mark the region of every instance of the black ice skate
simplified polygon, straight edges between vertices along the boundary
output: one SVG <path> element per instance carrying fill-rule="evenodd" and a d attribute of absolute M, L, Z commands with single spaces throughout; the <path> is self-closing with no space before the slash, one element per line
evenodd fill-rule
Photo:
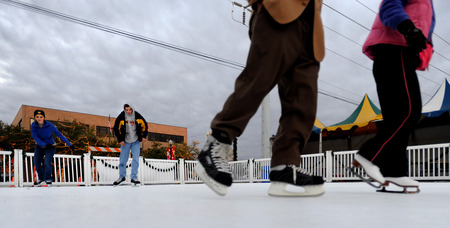
<path fill-rule="evenodd" d="M 219 195 L 224 196 L 227 192 L 228 187 L 230 187 L 232 183 L 232 175 L 228 163 L 228 158 L 230 157 L 232 149 L 230 144 L 222 143 L 217 140 L 211 135 L 208 138 L 206 143 L 198 157 L 198 163 L 195 168 L 195 172 L 204 183 Z"/>
<path fill-rule="evenodd" d="M 141 182 L 136 179 L 131 179 L 131 183 L 133 187 L 137 187 L 141 186 Z"/>
<path fill-rule="evenodd" d="M 297 167 L 293 166 L 286 166 L 283 170 L 277 171 L 272 169 L 269 176 L 271 184 L 269 188 L 268 194 L 272 196 L 295 196 L 293 197 L 302 196 L 318 196 L 324 194 L 324 190 L 323 185 L 324 182 L 322 177 L 318 176 L 314 176 L 307 173 L 303 170 Z M 292 186 L 294 186 L 295 191 L 291 191 L 286 188 Z"/>
<path fill-rule="evenodd" d="M 34 182 L 33 185 L 35 187 L 40 187 L 45 184 L 45 181 L 39 180 L 38 180 Z"/>
<path fill-rule="evenodd" d="M 121 185 L 126 179 L 125 177 L 121 177 L 123 178 L 118 178 L 113 184 L 114 187 Z"/>

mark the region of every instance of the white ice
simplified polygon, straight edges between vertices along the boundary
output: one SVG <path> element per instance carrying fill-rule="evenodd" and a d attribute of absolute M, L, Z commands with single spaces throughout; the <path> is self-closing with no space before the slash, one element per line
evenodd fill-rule
<path fill-rule="evenodd" d="M 396 227 L 418 227 L 423 228 L 450 227 L 450 182 L 424 182 L 420 184 L 421 192 L 417 194 L 376 193 L 372 187 L 360 182 L 351 183 L 325 183 L 326 193 L 320 197 L 292 198 L 271 197 L 267 195 L 268 183 L 247 183 L 233 184 L 225 197 L 219 196 L 202 184 L 168 185 L 148 185 L 140 187 L 122 186 L 117 187 L 105 186 L 82 187 L 0 188 L 0 228 L 25 227 L 75 227 L 79 228 L 96 227 L 256 227 L 275 227 L 279 228 L 290 227 Z"/>

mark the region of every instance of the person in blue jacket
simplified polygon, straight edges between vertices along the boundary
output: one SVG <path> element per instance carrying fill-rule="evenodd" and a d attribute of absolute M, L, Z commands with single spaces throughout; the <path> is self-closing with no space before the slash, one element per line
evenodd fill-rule
<path fill-rule="evenodd" d="M 68 145 L 72 151 L 74 151 L 74 147 L 70 141 L 62 135 L 62 133 L 50 122 L 45 120 L 45 115 L 44 111 L 40 110 L 35 110 L 34 115 L 35 121 L 32 123 L 31 128 L 32 137 L 36 143 L 34 155 L 34 164 L 38 175 L 38 179 L 34 183 L 35 186 L 41 186 L 45 184 L 51 186 L 53 180 L 52 177 L 52 165 L 53 157 L 56 151 L 56 144 L 54 140 L 53 135 L 55 135 Z"/>

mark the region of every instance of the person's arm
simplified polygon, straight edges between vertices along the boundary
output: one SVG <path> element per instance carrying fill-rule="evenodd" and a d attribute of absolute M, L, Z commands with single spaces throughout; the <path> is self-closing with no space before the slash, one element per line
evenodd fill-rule
<path fill-rule="evenodd" d="M 406 4 L 408 4 L 409 0 L 384 0 L 380 9 L 380 19 L 383 24 L 391 28 L 400 32 L 404 36 L 408 46 L 414 50 L 417 53 L 421 52 L 422 50 L 426 48 L 427 40 L 422 31 L 414 25 L 410 18 L 406 13 L 404 9 Z"/>
<path fill-rule="evenodd" d="M 397 30 L 399 24 L 404 21 L 410 19 L 408 15 L 404 10 L 405 6 L 409 1 L 407 0 L 384 0 L 380 8 L 379 16 L 381 21 L 384 25 L 389 27 L 395 30 Z"/>
<path fill-rule="evenodd" d="M 51 125 L 52 131 L 52 133 L 56 135 L 58 137 L 70 147 L 72 147 L 72 143 L 57 129 L 54 125 Z"/>

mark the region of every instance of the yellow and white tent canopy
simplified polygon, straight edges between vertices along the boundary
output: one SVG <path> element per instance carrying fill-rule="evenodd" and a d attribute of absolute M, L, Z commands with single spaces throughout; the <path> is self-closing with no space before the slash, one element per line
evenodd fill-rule
<path fill-rule="evenodd" d="M 344 130 L 348 130 L 355 126 L 359 127 L 363 127 L 368 125 L 371 121 L 378 120 L 382 119 L 381 110 L 376 106 L 372 102 L 366 93 L 364 97 L 359 105 L 349 117 L 343 121 L 332 125 L 325 128 L 325 130 L 330 131 L 334 131 L 340 128 L 340 129 Z"/>

